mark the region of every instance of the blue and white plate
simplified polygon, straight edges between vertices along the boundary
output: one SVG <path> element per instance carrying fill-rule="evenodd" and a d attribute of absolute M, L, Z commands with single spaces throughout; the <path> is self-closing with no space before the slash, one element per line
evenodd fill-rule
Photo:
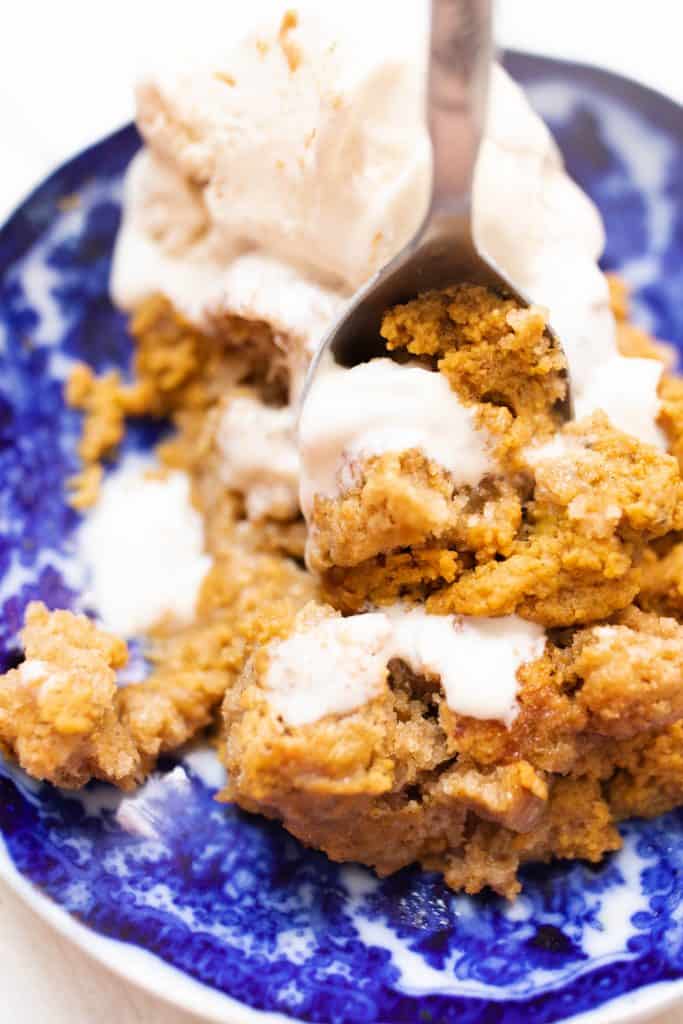
<path fill-rule="evenodd" d="M 409 868 L 382 882 L 362 867 L 336 865 L 303 847 L 276 825 L 213 802 L 221 771 L 209 755 L 196 753 L 165 769 L 140 795 L 127 799 L 100 785 L 74 796 L 31 781 L 8 765 L 0 766 L 0 874 L 42 914 L 89 952 L 159 995 L 219 1021 L 296 1019 L 324 1024 L 450 1024 L 544 1024 L 587 1013 L 592 1021 L 624 1021 L 683 995 L 683 812 L 623 827 L 624 850 L 595 868 L 576 863 L 526 868 L 524 896 L 511 905 L 491 896 L 453 896 L 436 875 Z M 64 407 L 61 384 L 73 360 L 85 359 L 97 369 L 128 364 L 131 348 L 124 318 L 110 306 L 107 289 L 113 240 L 119 223 L 122 173 L 140 141 L 129 126 L 65 165 L 36 190 L 0 232 L 0 660 L 5 668 L 18 660 L 17 634 L 27 601 L 39 597 L 52 607 L 80 607 L 81 572 L 73 556 L 73 534 L 79 518 L 64 502 L 64 481 L 74 471 L 78 416 Z M 619 269 L 635 287 L 635 313 L 643 324 L 683 347 L 683 111 L 661 96 L 604 71 L 512 54 L 507 63 L 557 136 L 572 174 L 598 203 L 607 225 L 606 267 Z M 142 424 L 127 438 L 129 447 L 150 447 L 157 431 Z"/>

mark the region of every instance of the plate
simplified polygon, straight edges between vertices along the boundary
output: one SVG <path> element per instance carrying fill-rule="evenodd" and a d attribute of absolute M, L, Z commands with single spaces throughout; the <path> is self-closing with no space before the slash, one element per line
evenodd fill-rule
<path fill-rule="evenodd" d="M 436 875 L 409 868 L 382 882 L 362 867 L 333 865 L 324 855 L 306 850 L 278 826 L 212 801 L 222 773 L 213 755 L 195 750 L 178 763 L 167 763 L 138 796 L 123 797 L 100 785 L 72 795 L 32 781 L 9 765 L 0 763 L 0 873 L 34 908 L 92 955 L 159 996 L 217 1021 L 293 1020 L 323 1023 L 380 1022 L 387 1024 L 540 1024 L 580 1017 L 598 1022 L 630 1020 L 683 995 L 683 812 L 623 827 L 624 849 L 596 868 L 577 863 L 525 868 L 525 894 L 512 905 L 490 895 L 473 898 L 452 895 Z M 129 126 L 76 157 L 39 186 L 0 231 L 0 660 L 4 668 L 20 660 L 17 637 L 27 602 L 39 597 L 52 607 L 82 607 L 83 572 L 73 553 L 78 516 L 64 504 L 64 480 L 75 471 L 79 417 L 63 405 L 62 384 L 73 360 L 86 360 L 98 370 L 127 366 L 132 352 L 125 320 L 109 303 L 107 288 L 113 242 L 119 222 L 122 175 L 140 140 Z M 662 96 L 602 70 L 510 53 L 506 62 L 557 136 L 571 172 L 599 205 L 607 227 L 606 267 L 621 271 L 634 288 L 635 318 L 660 336 L 683 346 L 683 191 L 683 110 Z M 143 422 L 128 433 L 126 448 L 150 448 L 159 429 Z"/>

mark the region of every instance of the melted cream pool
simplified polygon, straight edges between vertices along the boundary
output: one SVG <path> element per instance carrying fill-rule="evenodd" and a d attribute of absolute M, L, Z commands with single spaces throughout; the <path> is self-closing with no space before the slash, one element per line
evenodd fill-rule
<path fill-rule="evenodd" d="M 310 513 L 316 493 L 331 498 L 340 493 L 344 472 L 367 456 L 418 449 L 450 473 L 456 485 L 475 485 L 496 468 L 490 453 L 488 436 L 475 426 L 473 412 L 462 404 L 444 376 L 418 366 L 398 364 L 386 357 L 347 369 L 334 365 L 321 370 L 303 406 L 299 426 L 299 446 L 301 461 L 301 505 L 305 516 Z"/>
<path fill-rule="evenodd" d="M 295 417 L 291 407 L 272 408 L 249 396 L 238 396 L 230 401 L 219 422 L 216 439 L 222 459 L 220 470 L 221 479 L 230 488 L 244 493 L 249 520 L 258 520 L 268 516 L 276 518 L 294 518 L 298 512 L 299 458 L 295 442 Z"/>
<path fill-rule="evenodd" d="M 545 630 L 514 615 L 497 619 L 429 615 L 421 608 L 396 607 L 343 618 L 329 618 L 272 646 L 265 681 L 270 706 L 290 726 L 308 725 L 327 716 L 350 713 L 380 695 L 386 686 L 388 663 L 393 659 L 403 660 L 416 674 L 439 678 L 449 707 L 458 714 L 511 724 L 517 713 L 518 668 L 541 655 L 545 645 Z"/>
<path fill-rule="evenodd" d="M 171 472 L 162 478 L 149 476 L 151 464 L 138 456 L 130 456 L 105 480 L 99 501 L 86 518 L 78 533 L 78 552 L 90 575 L 87 600 L 92 602 L 104 627 L 125 637 L 144 631 L 167 615 L 182 622 L 191 621 L 201 583 L 212 561 L 203 551 L 203 529 L 200 516 L 191 504 L 189 478 L 183 472 Z"/>

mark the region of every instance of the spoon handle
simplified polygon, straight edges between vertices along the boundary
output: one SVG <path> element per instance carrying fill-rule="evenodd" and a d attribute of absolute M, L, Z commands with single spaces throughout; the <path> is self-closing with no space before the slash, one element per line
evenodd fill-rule
<path fill-rule="evenodd" d="M 493 51 L 492 32 L 492 0 L 431 0 L 431 32 L 428 95 L 428 117 L 433 147 L 434 173 L 430 220 L 441 214 L 462 213 L 469 207 L 473 176 L 484 124 Z"/>

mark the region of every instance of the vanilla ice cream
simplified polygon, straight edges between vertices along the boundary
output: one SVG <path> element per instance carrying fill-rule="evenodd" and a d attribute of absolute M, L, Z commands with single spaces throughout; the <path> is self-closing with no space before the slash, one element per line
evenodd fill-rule
<path fill-rule="evenodd" d="M 291 16 L 256 32 L 212 63 L 143 81 L 138 88 L 138 125 L 148 147 L 135 161 L 129 173 L 124 222 L 117 249 L 113 281 L 114 299 L 131 309 L 149 292 L 162 289 L 187 316 L 203 325 L 225 310 L 260 319 L 306 343 L 311 352 L 347 297 L 409 239 L 428 198 L 430 157 L 427 135 L 418 127 L 422 113 L 420 78 L 411 63 L 410 47 L 401 36 L 378 53 L 376 38 L 368 38 L 349 23 L 342 32 L 327 28 L 321 16 Z"/>
<path fill-rule="evenodd" d="M 397 19 L 398 31 L 378 33 L 359 19 L 323 17 L 305 2 L 298 13 L 275 19 L 238 43 L 178 71 L 157 73 L 139 85 L 137 121 L 146 144 L 127 175 L 123 224 L 116 250 L 112 286 L 114 299 L 129 310 L 153 292 L 162 291 L 188 319 L 208 330 L 225 312 L 269 322 L 295 370 L 290 393 L 299 393 L 302 369 L 351 294 L 413 235 L 425 213 L 430 186 L 430 150 L 424 115 L 425 28 L 422 5 L 409 5 Z M 605 407 L 616 426 L 660 446 L 663 438 L 655 423 L 660 365 L 649 360 L 630 361 L 618 355 L 606 281 L 597 264 L 605 240 L 597 209 L 568 177 L 550 133 L 503 70 L 496 67 L 492 78 L 489 114 L 474 189 L 475 230 L 481 246 L 535 302 L 546 305 L 569 359 L 574 402 L 580 415 Z"/>

